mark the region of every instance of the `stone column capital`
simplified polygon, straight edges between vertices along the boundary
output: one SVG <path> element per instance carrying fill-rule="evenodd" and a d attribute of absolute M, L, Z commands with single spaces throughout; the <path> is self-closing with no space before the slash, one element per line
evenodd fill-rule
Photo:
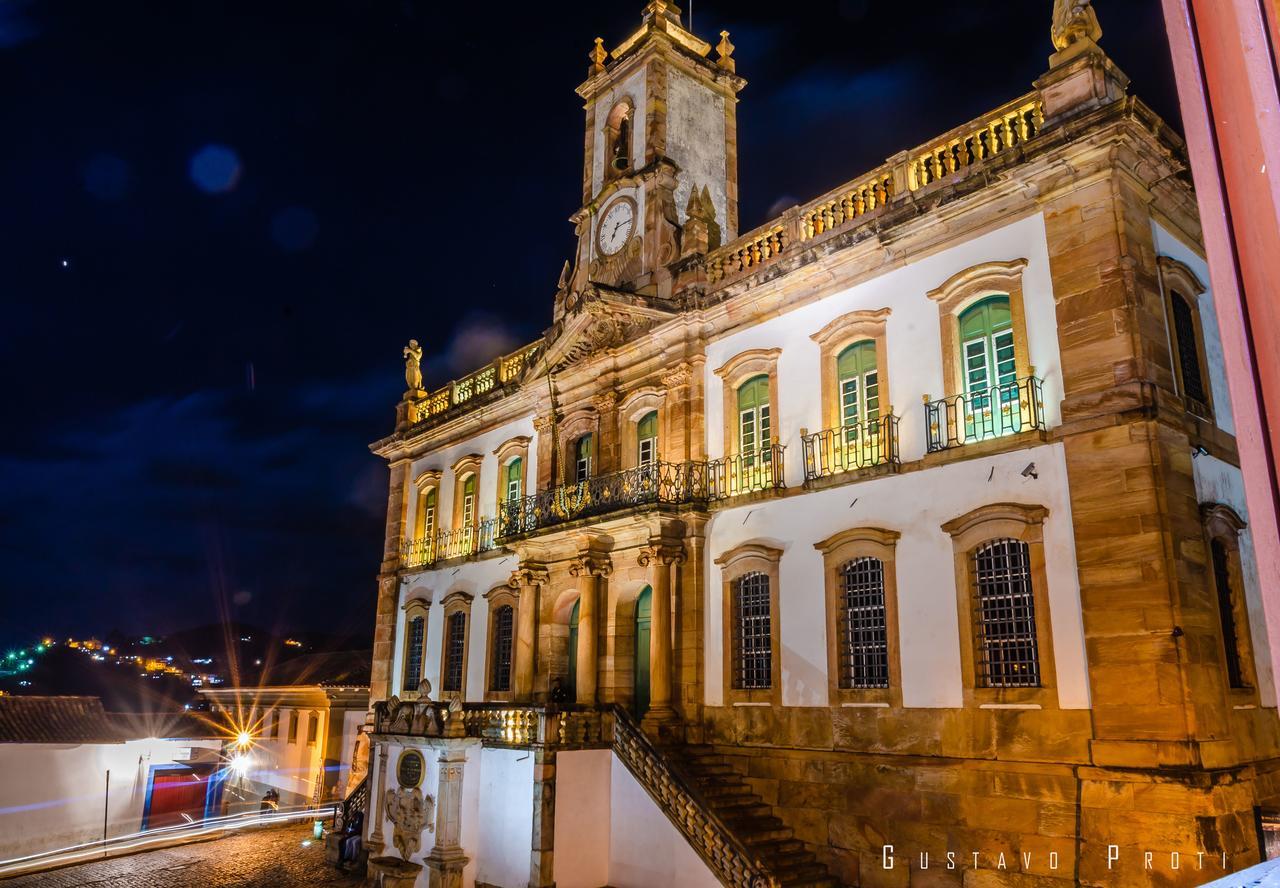
<path fill-rule="evenodd" d="M 509 587 L 516 589 L 527 586 L 543 586 L 549 582 L 549 572 L 544 564 L 532 562 L 521 563 L 519 568 L 513 571 L 507 583 Z"/>
<path fill-rule="evenodd" d="M 589 551 L 582 553 L 571 562 L 569 569 L 570 574 L 575 577 L 609 577 L 613 569 L 612 562 L 607 554 Z"/>
<path fill-rule="evenodd" d="M 682 544 L 656 540 L 651 540 L 649 544 L 640 550 L 637 557 L 638 565 L 646 567 L 652 564 L 668 565 L 685 563 L 686 555 Z"/>

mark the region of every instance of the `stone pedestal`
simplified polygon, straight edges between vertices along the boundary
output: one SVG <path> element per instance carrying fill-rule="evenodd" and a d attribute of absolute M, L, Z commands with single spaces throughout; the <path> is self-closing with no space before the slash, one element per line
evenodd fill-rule
<path fill-rule="evenodd" d="M 463 870 L 469 860 L 459 849 L 449 850 L 442 850 L 438 848 L 424 859 L 428 872 L 428 888 L 463 888 Z"/>
<path fill-rule="evenodd" d="M 368 860 L 368 873 L 365 884 L 374 888 L 413 888 L 422 869 L 422 865 L 391 857 L 378 857 Z"/>

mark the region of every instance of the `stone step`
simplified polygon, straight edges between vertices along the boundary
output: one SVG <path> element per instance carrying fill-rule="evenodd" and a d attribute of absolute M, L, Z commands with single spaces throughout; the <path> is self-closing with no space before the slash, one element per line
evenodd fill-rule
<path fill-rule="evenodd" d="M 783 856 L 789 853 L 805 850 L 805 845 L 798 839 L 791 838 L 787 839 L 781 839 L 749 840 L 744 842 L 750 850 L 763 859 L 769 859 Z"/>
<path fill-rule="evenodd" d="M 709 781 L 704 784 L 699 785 L 699 790 L 704 797 L 714 803 L 722 799 L 744 796 L 754 796 L 751 789 L 745 782 L 737 781 Z"/>

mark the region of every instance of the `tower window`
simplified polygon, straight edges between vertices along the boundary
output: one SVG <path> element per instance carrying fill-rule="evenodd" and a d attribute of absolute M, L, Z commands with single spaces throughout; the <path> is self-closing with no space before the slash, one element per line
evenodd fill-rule
<path fill-rule="evenodd" d="M 1188 301 L 1179 292 L 1171 292 L 1171 298 L 1173 330 L 1184 397 L 1194 402 L 1194 406 L 1201 408 L 1196 412 L 1203 412 L 1203 405 L 1207 404 L 1207 399 L 1197 343 L 1194 313 Z"/>
<path fill-rule="evenodd" d="M 1229 554 L 1225 545 L 1219 539 L 1213 539 L 1210 545 L 1213 572 L 1218 601 L 1221 626 L 1226 656 L 1225 664 L 1230 688 L 1245 688 L 1249 686 L 1244 678 L 1234 599 L 1229 567 Z"/>
<path fill-rule="evenodd" d="M 622 101 L 610 111 L 605 127 L 606 145 L 606 178 L 616 177 L 632 167 L 632 124 L 633 110 L 630 101 Z"/>

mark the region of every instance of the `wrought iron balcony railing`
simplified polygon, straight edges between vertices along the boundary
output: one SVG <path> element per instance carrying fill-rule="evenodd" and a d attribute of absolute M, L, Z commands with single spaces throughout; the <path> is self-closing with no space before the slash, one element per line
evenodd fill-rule
<path fill-rule="evenodd" d="M 581 482 L 561 485 L 533 495 L 505 502 L 500 506 L 496 536 L 500 539 L 533 532 L 584 518 L 601 516 L 629 508 L 653 504 L 675 505 L 711 502 L 758 490 L 783 487 L 783 445 L 775 445 L 762 451 L 731 456 L 712 461 L 654 462 L 619 472 L 593 477 Z"/>
<path fill-rule="evenodd" d="M 766 448 L 728 456 L 708 462 L 706 466 L 709 501 L 721 500 L 753 492 L 785 488 L 784 457 L 785 445 L 774 444 Z"/>
<path fill-rule="evenodd" d="M 872 421 L 823 430 L 802 437 L 806 480 L 813 480 L 855 470 L 884 465 L 896 466 L 900 463 L 898 443 L 898 417 L 890 415 Z"/>
<path fill-rule="evenodd" d="M 417 538 L 404 543 L 401 553 L 401 567 L 406 568 L 421 568 L 449 558 L 472 556 L 495 548 L 497 519 L 486 518 L 474 525 L 450 530 L 441 530 L 429 536 Z"/>
<path fill-rule="evenodd" d="M 935 452 L 981 441 L 1045 427 L 1041 379 L 1032 377 L 974 392 L 925 403 L 925 411 L 928 452 Z"/>

